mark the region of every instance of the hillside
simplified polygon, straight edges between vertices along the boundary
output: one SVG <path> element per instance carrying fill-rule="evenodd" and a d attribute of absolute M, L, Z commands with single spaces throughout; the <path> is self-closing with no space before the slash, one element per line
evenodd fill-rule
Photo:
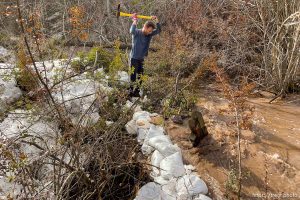
<path fill-rule="evenodd" d="M 263 0 L 197 0 L 171 1 L 151 0 L 147 1 L 59 0 L 48 1 L 8 0 L 0 3 L 0 199 L 50 199 L 65 200 L 78 199 L 193 200 L 270 199 L 299 198 L 300 176 L 300 121 L 300 52 L 300 2 L 296 0 L 287 1 Z"/>

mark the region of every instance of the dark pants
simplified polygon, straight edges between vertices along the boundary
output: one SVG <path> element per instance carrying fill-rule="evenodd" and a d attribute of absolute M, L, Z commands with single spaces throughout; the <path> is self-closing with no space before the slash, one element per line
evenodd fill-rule
<path fill-rule="evenodd" d="M 141 75 L 145 74 L 144 73 L 144 67 L 143 69 L 144 60 L 140 60 L 132 58 L 131 57 L 130 68 L 131 77 L 130 75 L 131 80 L 130 89 L 130 96 L 138 97 L 139 96 L 140 88 L 141 82 L 142 84 Z"/>

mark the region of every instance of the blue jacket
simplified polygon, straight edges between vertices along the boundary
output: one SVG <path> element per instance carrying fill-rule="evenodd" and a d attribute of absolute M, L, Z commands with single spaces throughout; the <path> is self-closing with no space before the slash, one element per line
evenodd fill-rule
<path fill-rule="evenodd" d="M 130 27 L 130 32 L 132 35 L 132 48 L 130 54 L 130 58 L 138 59 L 139 60 L 143 60 L 145 56 L 149 55 L 148 54 L 148 51 L 152 37 L 153 36 L 159 34 L 161 31 L 161 27 L 159 23 L 157 23 L 157 27 L 151 34 L 147 35 L 145 35 L 143 34 L 141 29 L 137 29 L 136 25 L 132 24 L 131 29 Z"/>

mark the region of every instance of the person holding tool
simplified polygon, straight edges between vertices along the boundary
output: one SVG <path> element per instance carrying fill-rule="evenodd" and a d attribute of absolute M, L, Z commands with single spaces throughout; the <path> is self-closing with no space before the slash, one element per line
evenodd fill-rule
<path fill-rule="evenodd" d="M 133 22 L 130 29 L 130 33 L 132 34 L 132 48 L 130 54 L 130 61 L 131 73 L 130 77 L 131 83 L 129 91 L 129 96 L 132 97 L 140 97 L 140 86 L 142 82 L 141 79 L 142 74 L 143 75 L 144 71 L 143 64 L 144 64 L 144 60 L 148 53 L 149 48 L 152 37 L 160 33 L 161 31 L 161 26 L 156 16 L 151 16 L 151 19 L 156 22 L 156 26 L 152 21 L 148 21 L 144 24 L 142 29 L 138 29 L 137 26 L 139 16 L 135 12 L 133 15 L 132 13 L 132 18 Z"/>

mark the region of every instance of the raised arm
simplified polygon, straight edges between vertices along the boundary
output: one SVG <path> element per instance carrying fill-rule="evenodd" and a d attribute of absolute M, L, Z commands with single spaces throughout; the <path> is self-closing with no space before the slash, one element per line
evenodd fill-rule
<path fill-rule="evenodd" d="M 137 16 L 135 12 L 132 17 L 133 22 L 130 29 L 130 33 L 133 35 L 134 35 L 138 32 L 136 30 L 137 28 Z"/>
<path fill-rule="evenodd" d="M 159 22 L 156 24 L 156 29 L 149 35 L 153 36 L 159 34 L 161 31 L 161 26 Z"/>
<path fill-rule="evenodd" d="M 159 34 L 161 31 L 161 26 L 159 22 L 157 17 L 156 16 L 152 16 L 152 19 L 156 21 L 156 29 L 149 35 L 153 36 Z"/>

